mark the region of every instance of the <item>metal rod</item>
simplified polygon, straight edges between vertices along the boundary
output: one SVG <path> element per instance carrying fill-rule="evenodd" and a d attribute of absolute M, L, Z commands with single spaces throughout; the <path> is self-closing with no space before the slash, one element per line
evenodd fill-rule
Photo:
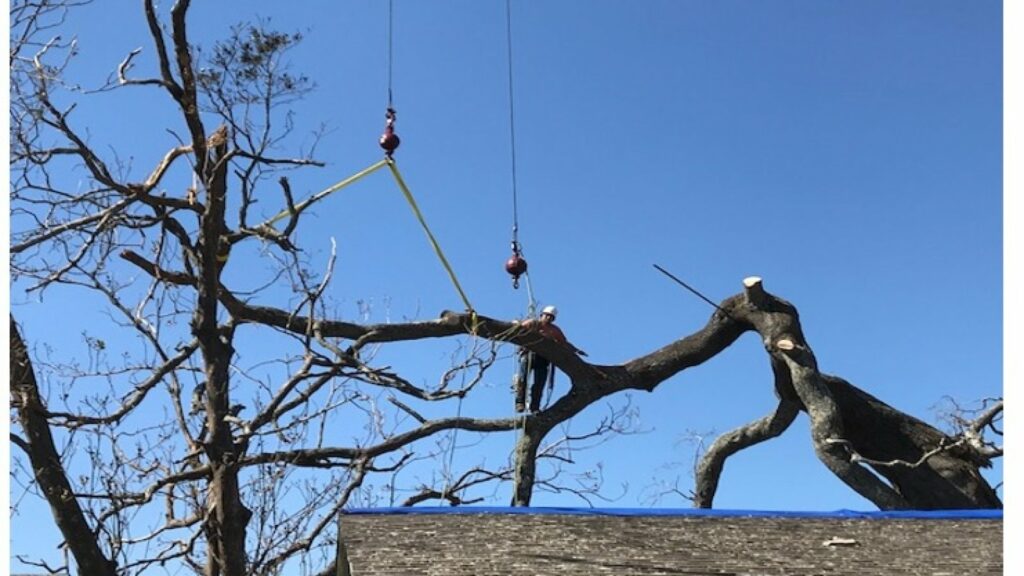
<path fill-rule="evenodd" d="M 657 264 L 652 264 L 656 269 L 670 278 L 698 297 L 726 315 L 727 317 L 732 318 L 731 315 L 717 304 L 689 285 Z"/>

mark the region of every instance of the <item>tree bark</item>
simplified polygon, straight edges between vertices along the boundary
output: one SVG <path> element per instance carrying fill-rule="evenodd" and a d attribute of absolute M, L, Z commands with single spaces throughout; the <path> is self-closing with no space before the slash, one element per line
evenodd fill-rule
<path fill-rule="evenodd" d="M 26 440 L 14 442 L 29 455 L 35 478 L 50 506 L 57 525 L 78 566 L 78 573 L 85 576 L 113 576 L 117 575 L 116 564 L 103 553 L 82 510 L 66 475 L 47 420 L 47 410 L 40 394 L 28 351 L 12 315 L 10 321 L 10 389 L 12 404 L 16 407 L 20 424 L 26 435 Z"/>
<path fill-rule="evenodd" d="M 817 369 L 815 360 L 809 348 L 801 344 L 796 344 L 784 338 L 774 342 L 777 354 L 781 354 L 791 371 L 794 388 L 811 420 L 811 435 L 815 451 L 822 463 L 852 489 L 884 510 L 902 509 L 910 507 L 898 492 L 881 481 L 867 469 L 853 461 L 843 442 L 846 435 L 840 410 L 831 392 L 825 385 Z"/>
<path fill-rule="evenodd" d="M 845 432 L 846 445 L 852 460 L 865 463 L 890 482 L 906 501 L 910 508 L 923 510 L 950 509 L 1002 508 L 1001 500 L 978 469 L 991 466 L 989 458 L 928 424 L 894 408 L 838 377 L 822 375 L 823 380 L 837 403 Z"/>
<path fill-rule="evenodd" d="M 514 450 L 515 470 L 512 506 L 526 507 L 530 505 L 534 488 L 536 476 L 537 453 L 542 439 L 546 435 L 547 429 L 542 434 L 537 428 L 537 420 L 526 417 L 522 419 L 522 425 L 519 429 L 520 433 Z"/>
<path fill-rule="evenodd" d="M 1002 508 L 1002 502 L 980 473 L 979 468 L 990 464 L 985 456 L 918 419 L 897 410 L 839 378 L 819 373 L 814 355 L 804 339 L 796 310 L 790 303 L 765 292 L 759 278 L 747 278 L 743 295 L 730 298 L 723 305 L 731 317 L 746 323 L 761 335 L 772 360 L 776 391 L 784 402 L 793 402 L 810 417 L 812 438 L 816 454 L 829 469 L 853 489 L 882 509 L 949 509 Z M 698 475 L 698 506 L 711 507 L 718 475 L 726 457 L 756 442 L 726 450 L 717 445 L 732 446 L 737 432 L 730 432 L 717 441 L 707 457 L 722 461 Z M 767 438 L 764 420 L 748 425 L 749 431 Z M 884 484 L 865 465 L 890 482 Z"/>
<path fill-rule="evenodd" d="M 227 233 L 224 219 L 226 192 L 227 148 L 226 137 L 211 151 L 204 175 L 207 192 L 199 240 L 201 273 L 197 286 L 198 299 L 193 319 L 193 332 L 199 342 L 204 364 L 208 439 L 205 443 L 205 449 L 213 475 L 208 489 L 206 530 L 208 538 L 208 553 L 207 576 L 243 576 L 246 572 L 246 529 L 252 512 L 241 501 L 238 479 L 239 463 L 246 449 L 245 442 L 236 442 L 229 422 L 225 419 L 230 413 L 230 362 L 234 352 L 233 346 L 234 330 L 232 326 L 217 326 L 218 294 L 223 263 L 218 259 L 221 239 Z"/>
<path fill-rule="evenodd" d="M 696 470 L 693 505 L 698 508 L 711 508 L 725 462 L 728 457 L 742 450 L 780 435 L 791 425 L 800 411 L 799 404 L 789 400 L 781 400 L 773 413 L 751 423 L 719 436 L 703 456 Z"/>
<path fill-rule="evenodd" d="M 245 442 L 236 442 L 230 423 L 226 418 L 230 413 L 230 362 L 233 355 L 234 327 L 218 325 L 219 292 L 221 272 L 226 261 L 220 258 L 228 230 L 225 220 L 229 139 L 226 126 L 220 126 L 210 138 L 206 138 L 197 107 L 196 84 L 192 71 L 191 55 L 185 32 L 185 16 L 189 6 L 189 0 L 178 0 L 171 12 L 175 54 L 182 82 L 177 98 L 193 138 L 193 148 L 196 152 L 196 172 L 203 182 L 206 193 L 197 246 L 200 272 L 196 280 L 197 304 L 193 314 L 192 327 L 203 357 L 206 419 L 208 435 L 203 445 L 211 467 L 211 479 L 208 489 L 205 527 L 208 549 L 207 576 L 244 576 L 247 568 L 245 538 L 251 511 L 242 503 L 238 479 L 239 465 L 246 448 Z"/>

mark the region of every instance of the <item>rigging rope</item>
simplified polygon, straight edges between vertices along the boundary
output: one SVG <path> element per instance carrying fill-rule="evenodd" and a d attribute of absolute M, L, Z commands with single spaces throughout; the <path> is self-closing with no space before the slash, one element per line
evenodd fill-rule
<path fill-rule="evenodd" d="M 393 103 L 393 92 L 392 88 L 393 76 L 393 0 L 389 0 L 388 9 L 388 23 L 386 37 L 387 95 L 386 118 L 385 129 L 379 140 L 379 145 L 385 152 L 387 158 L 391 157 L 400 144 L 400 139 L 396 133 L 394 126 L 397 116 Z"/>
<path fill-rule="evenodd" d="M 525 274 L 528 298 L 528 318 L 532 318 L 536 317 L 536 309 L 537 305 L 534 294 L 531 277 L 528 272 Z"/>
<path fill-rule="evenodd" d="M 445 499 L 451 487 L 452 476 L 452 468 L 457 439 L 459 428 L 454 426 L 451 436 L 448 459 L 445 471 L 445 485 L 441 497 Z M 459 400 L 457 406 L 456 420 L 460 419 L 461 417 L 464 394 L 459 394 Z M 465 379 L 465 375 L 463 372 L 462 384 L 464 387 Z"/>
<path fill-rule="evenodd" d="M 477 322 L 476 313 L 436 239 L 430 229 L 411 192 L 399 172 L 395 161 L 390 158 L 385 158 L 357 173 L 313 195 L 291 208 L 284 210 L 268 220 L 263 224 L 271 225 L 291 214 L 300 212 L 312 204 L 341 189 L 365 177 L 386 165 L 390 168 L 395 180 L 419 222 L 427 235 L 432 247 L 437 255 L 468 311 L 472 315 L 473 331 L 475 333 Z"/>
<path fill-rule="evenodd" d="M 459 438 L 459 427 L 452 428 L 452 441 L 449 447 L 449 460 L 444 467 L 444 488 L 441 492 L 441 498 L 447 497 L 447 491 L 452 490 L 452 464 L 455 460 L 455 445 Z M 462 401 L 465 397 L 459 394 L 459 407 L 456 412 L 455 416 L 457 420 L 462 417 Z"/>

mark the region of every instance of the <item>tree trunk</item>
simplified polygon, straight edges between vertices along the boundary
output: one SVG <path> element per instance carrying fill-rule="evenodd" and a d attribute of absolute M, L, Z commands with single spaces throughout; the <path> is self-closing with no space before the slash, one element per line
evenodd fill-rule
<path fill-rule="evenodd" d="M 695 506 L 711 507 L 719 476 L 729 455 L 781 433 L 792 421 L 795 406 L 810 416 L 812 439 L 816 453 L 823 464 L 853 489 L 882 509 L 956 509 L 1001 508 L 1002 504 L 995 492 L 980 474 L 979 467 L 989 466 L 988 458 L 970 447 L 968 443 L 950 437 L 926 423 L 895 409 L 839 378 L 820 373 L 812 351 L 804 339 L 796 310 L 791 304 L 764 291 L 759 278 L 744 279 L 745 292 L 722 303 L 731 319 L 747 324 L 761 335 L 772 360 L 776 391 L 782 402 L 775 414 L 723 435 L 711 447 L 698 468 Z M 868 467 L 889 482 L 883 483 Z"/>
<path fill-rule="evenodd" d="M 514 451 L 515 465 L 514 488 L 511 506 L 526 507 L 530 505 L 536 477 L 537 454 L 540 443 L 547 431 L 541 432 L 537 430 L 535 418 L 528 416 L 523 418 L 519 436 Z"/>
<path fill-rule="evenodd" d="M 822 376 L 836 401 L 854 459 L 867 463 L 879 474 L 889 480 L 912 508 L 922 510 L 943 509 L 1003 508 L 999 497 L 979 472 L 979 468 L 991 466 L 989 459 L 926 423 L 896 409 L 836 376 Z"/>
<path fill-rule="evenodd" d="M 715 441 L 702 458 L 695 473 L 695 483 L 693 505 L 698 508 L 711 508 L 725 462 L 728 457 L 746 448 L 778 436 L 794 421 L 800 410 L 797 403 L 783 399 L 772 414 L 722 435 Z"/>
<path fill-rule="evenodd" d="M 27 348 L 12 315 L 10 319 L 10 390 L 12 403 L 17 409 L 19 421 L 26 435 L 27 440 L 16 438 L 15 443 L 23 449 L 29 457 L 35 478 L 48 502 L 57 525 L 78 566 L 78 573 L 87 576 L 113 576 L 117 574 L 115 562 L 106 557 L 75 496 L 62 464 L 49 427 L 46 408 L 41 397 Z"/>
<path fill-rule="evenodd" d="M 227 229 L 224 220 L 227 186 L 226 179 L 227 127 L 222 125 L 208 141 L 216 145 L 210 152 L 205 177 L 207 193 L 199 244 L 202 274 L 197 286 L 198 300 L 194 318 L 194 332 L 200 344 L 205 366 L 207 401 L 207 423 L 209 434 L 206 450 L 212 471 L 212 479 L 209 487 L 207 528 L 209 552 L 208 576 L 243 576 L 246 572 L 246 529 L 252 513 L 241 501 L 238 479 L 239 462 L 246 449 L 245 442 L 236 442 L 230 423 L 225 419 L 230 413 L 230 363 L 233 353 L 234 326 L 218 326 L 217 319 L 220 276 L 226 260 L 220 259 L 226 243 Z"/>

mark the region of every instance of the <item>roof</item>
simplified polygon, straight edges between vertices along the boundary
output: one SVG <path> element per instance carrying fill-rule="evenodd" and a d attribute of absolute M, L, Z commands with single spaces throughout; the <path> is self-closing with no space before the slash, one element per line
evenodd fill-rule
<path fill-rule="evenodd" d="M 352 511 L 341 518 L 341 533 L 352 576 L 470 576 L 547 575 L 568 576 L 601 574 L 658 576 L 679 575 L 903 575 L 958 576 L 1002 573 L 1002 511 L 983 511 L 931 513 L 781 513 L 690 510 L 649 510 L 643 511 L 536 509 L 412 508 Z"/>

